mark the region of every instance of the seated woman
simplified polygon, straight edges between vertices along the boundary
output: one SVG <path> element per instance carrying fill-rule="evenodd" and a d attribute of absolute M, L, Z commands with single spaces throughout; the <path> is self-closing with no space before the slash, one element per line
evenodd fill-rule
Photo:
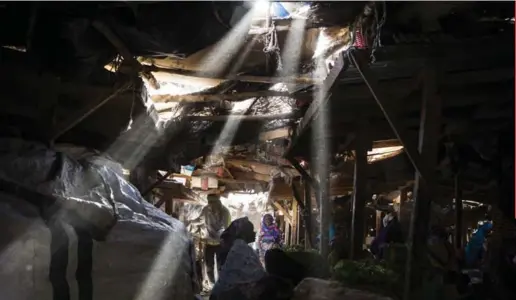
<path fill-rule="evenodd" d="M 281 247 L 282 241 L 282 236 L 280 231 L 274 222 L 274 217 L 270 214 L 265 214 L 262 220 L 260 233 L 258 239 L 258 248 L 261 262 L 264 264 L 264 260 L 265 254 L 268 250 Z"/>
<path fill-rule="evenodd" d="M 222 242 L 220 255 L 224 262 L 217 281 L 211 293 L 210 300 L 239 298 L 240 299 L 252 299 L 253 294 L 257 293 L 255 286 L 266 277 L 266 273 L 261 264 L 259 258 L 255 252 L 248 244 L 254 242 L 256 234 L 252 223 L 245 217 L 233 221 L 229 227 L 221 235 Z"/>
<path fill-rule="evenodd" d="M 484 245 L 487 236 L 492 229 L 492 222 L 488 221 L 482 224 L 473 234 L 470 240 L 465 248 L 465 260 L 466 266 L 471 268 L 478 267 L 483 257 L 484 253 Z"/>
<path fill-rule="evenodd" d="M 389 211 L 383 219 L 382 222 L 382 227 L 377 237 L 373 241 L 370 247 L 371 253 L 378 259 L 383 259 L 384 251 L 385 246 L 391 243 L 403 243 L 403 237 L 401 227 L 396 215 L 394 211 Z"/>

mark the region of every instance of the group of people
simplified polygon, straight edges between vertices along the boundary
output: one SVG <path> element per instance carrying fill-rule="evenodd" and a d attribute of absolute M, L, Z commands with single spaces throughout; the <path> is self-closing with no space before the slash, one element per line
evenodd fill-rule
<path fill-rule="evenodd" d="M 221 293 L 231 289 L 236 285 L 244 285 L 248 283 L 255 283 L 265 276 L 264 263 L 266 251 L 282 247 L 282 234 L 276 225 L 273 216 L 267 213 L 263 216 L 259 232 L 258 239 L 253 225 L 247 217 L 237 219 L 232 222 L 229 210 L 223 205 L 218 195 L 213 194 L 208 196 L 208 205 L 204 207 L 199 217 L 190 223 L 200 225 L 204 244 L 204 264 L 206 272 L 205 289 L 211 289 L 212 298 L 216 298 Z M 257 253 L 249 244 L 257 242 Z M 219 277 L 215 280 L 215 261 Z"/>

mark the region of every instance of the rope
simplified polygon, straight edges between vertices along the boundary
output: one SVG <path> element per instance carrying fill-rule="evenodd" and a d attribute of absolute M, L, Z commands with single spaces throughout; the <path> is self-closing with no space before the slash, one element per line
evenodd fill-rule
<path fill-rule="evenodd" d="M 273 54 L 276 56 L 277 64 L 277 71 L 278 71 L 283 69 L 282 64 L 279 45 L 278 42 L 277 31 L 274 22 L 272 22 L 272 26 L 270 27 L 268 31 L 265 35 L 264 45 L 263 52 L 267 54 Z"/>
<path fill-rule="evenodd" d="M 375 11 L 376 25 L 376 33 L 374 38 L 370 57 L 371 63 L 374 63 L 376 60 L 375 53 L 378 47 L 382 47 L 381 40 L 381 32 L 382 28 L 385 23 L 386 19 L 386 3 L 387 2 L 383 1 L 382 10 L 382 16 L 380 20 L 378 20 L 378 11 L 376 5 L 376 3 L 374 7 Z"/>

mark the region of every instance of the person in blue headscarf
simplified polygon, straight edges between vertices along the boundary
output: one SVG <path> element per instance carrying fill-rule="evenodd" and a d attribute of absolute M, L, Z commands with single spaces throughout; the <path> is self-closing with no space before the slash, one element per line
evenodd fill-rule
<path fill-rule="evenodd" d="M 473 234 L 470 240 L 465 248 L 465 262 L 467 266 L 472 267 L 476 266 L 481 260 L 483 256 L 484 252 L 484 245 L 487 236 L 492 229 L 492 222 L 484 222 Z"/>

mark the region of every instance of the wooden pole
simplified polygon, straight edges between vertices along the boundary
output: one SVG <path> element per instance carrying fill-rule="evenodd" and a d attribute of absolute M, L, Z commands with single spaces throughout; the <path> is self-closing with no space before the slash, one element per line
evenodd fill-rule
<path fill-rule="evenodd" d="M 461 249 L 462 247 L 463 220 L 463 210 L 462 195 L 462 191 L 460 173 L 458 173 L 455 177 L 455 234 L 455 245 L 456 249 Z"/>
<path fill-rule="evenodd" d="M 304 213 L 305 217 L 305 249 L 312 249 L 313 247 L 312 223 L 311 218 L 312 220 L 312 212 L 311 193 L 310 184 L 307 184 L 309 183 L 305 181 L 303 182 L 304 188 L 304 195 L 305 209 L 303 213 Z"/>
<path fill-rule="evenodd" d="M 376 237 L 378 237 L 380 231 L 382 226 L 382 216 L 381 218 L 382 212 L 380 210 L 376 210 L 376 229 L 375 227 L 376 233 Z"/>
<path fill-rule="evenodd" d="M 271 10 L 272 8 L 272 2 L 268 2 L 267 4 L 268 8 L 265 16 L 266 20 L 265 21 L 265 27 L 269 30 L 271 26 L 272 22 Z M 270 75 L 272 72 L 272 58 L 271 53 L 267 52 L 265 55 L 265 63 L 266 71 L 267 75 Z"/>
<path fill-rule="evenodd" d="M 355 154 L 354 183 L 353 191 L 352 214 L 351 239 L 350 259 L 359 259 L 363 249 L 365 233 L 365 209 L 366 199 L 368 195 L 367 190 L 367 161 L 368 141 L 367 134 L 365 131 L 367 124 L 361 124 L 360 131 L 357 135 Z"/>
<path fill-rule="evenodd" d="M 407 200 L 408 189 L 404 187 L 405 188 L 400 189 L 400 195 L 398 213 L 398 221 L 401 222 L 402 218 L 402 209 Z"/>
<path fill-rule="evenodd" d="M 290 156 L 286 156 L 287 160 L 289 160 L 294 168 L 301 174 L 302 178 L 305 182 L 305 184 L 307 184 L 311 186 L 316 194 L 316 200 L 318 207 L 320 202 L 318 197 L 319 191 L 320 190 L 319 183 L 310 176 L 307 172 L 299 163 L 296 159 Z"/>
<path fill-rule="evenodd" d="M 165 205 L 165 212 L 170 216 L 172 215 L 173 211 L 173 199 L 172 197 L 168 197 L 166 200 Z"/>
<path fill-rule="evenodd" d="M 427 258 L 427 242 L 432 198 L 435 191 L 435 167 L 437 163 L 438 145 L 440 129 L 441 105 L 441 100 L 438 94 L 436 69 L 432 66 L 426 66 L 424 70 L 424 80 L 420 130 L 419 137 L 419 153 L 423 168 L 427 171 L 425 180 L 422 180 L 422 174 L 416 170 L 414 192 L 414 207 L 412 214 L 407 244 L 409 249 L 407 259 L 407 266 L 405 276 L 405 284 L 404 299 L 406 300 L 422 298 L 414 293 L 422 285 L 423 279 L 421 267 L 423 263 Z"/>
<path fill-rule="evenodd" d="M 320 243 L 319 247 L 321 255 L 325 258 L 327 258 L 329 254 L 329 231 L 331 219 L 330 194 L 329 195 L 330 190 L 328 174 L 322 174 L 321 178 L 319 194 L 319 198 L 320 228 Z"/>
<path fill-rule="evenodd" d="M 291 244 L 295 245 L 299 242 L 297 240 L 298 238 L 298 226 L 299 220 L 298 205 L 296 201 L 293 201 L 292 206 L 293 218 L 291 240 Z"/>

